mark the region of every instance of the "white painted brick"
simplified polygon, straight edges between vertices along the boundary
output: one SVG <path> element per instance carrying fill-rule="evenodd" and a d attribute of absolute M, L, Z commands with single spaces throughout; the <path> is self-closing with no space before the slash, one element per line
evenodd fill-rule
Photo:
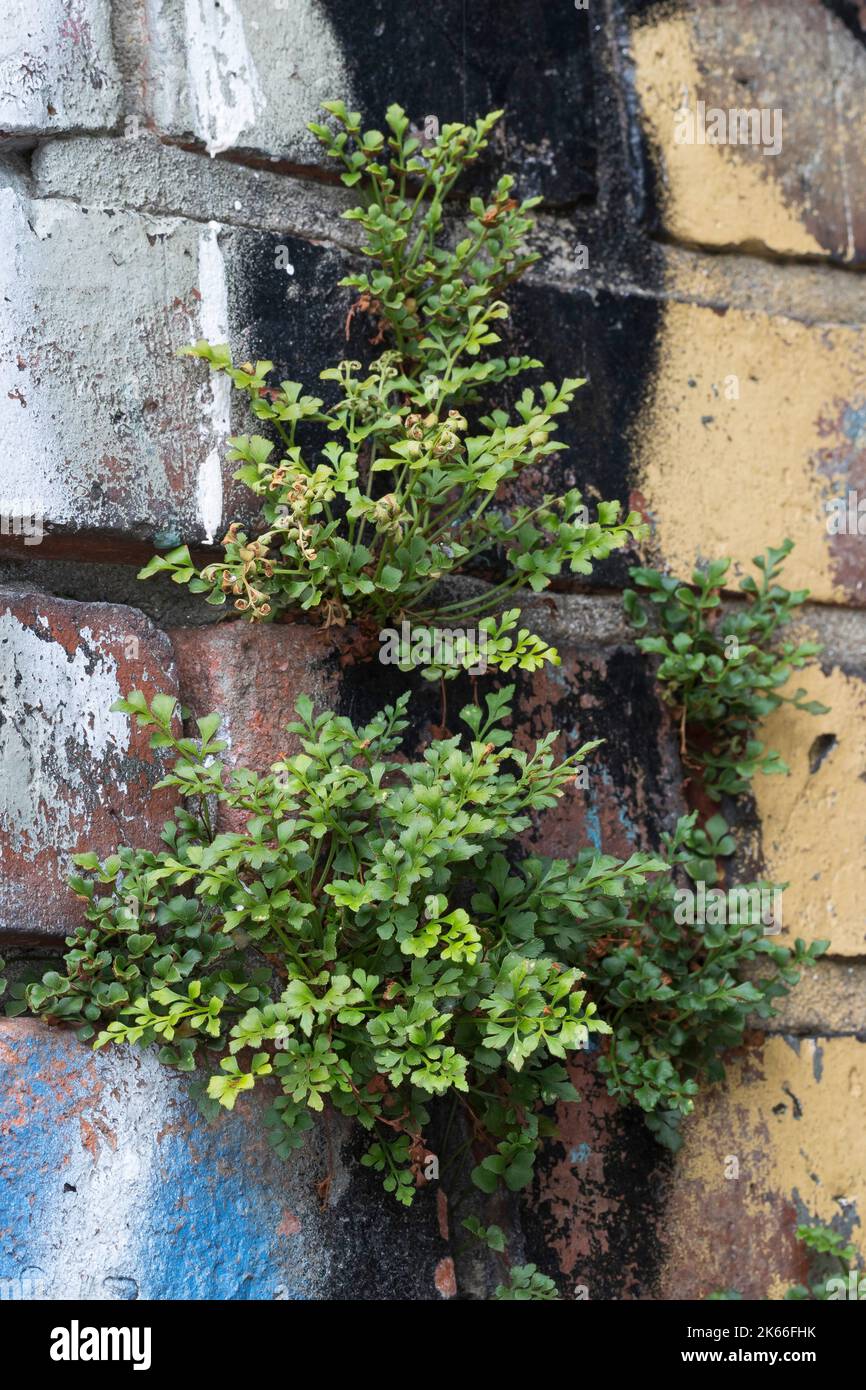
<path fill-rule="evenodd" d="M 114 127 L 120 115 L 120 82 L 111 42 L 109 0 L 26 0 L 21 5 L 7 4 L 0 12 L 0 137 L 19 137 L 70 131 L 108 130 Z"/>
<path fill-rule="evenodd" d="M 314 0 L 291 0 L 290 4 L 262 3 L 256 0 L 146 0 L 149 38 L 146 95 L 148 113 L 162 132 L 199 141 L 212 155 L 231 149 L 258 151 L 299 162 L 321 162 L 317 143 L 305 128 L 322 101 L 347 94 L 349 80 L 323 7 Z"/>
<path fill-rule="evenodd" d="M 40 497 L 48 529 L 121 531 L 148 539 L 161 530 L 178 531 L 195 540 L 212 536 L 220 525 L 220 481 L 208 461 L 229 429 L 223 401 L 218 404 L 206 372 L 176 355 L 177 349 L 205 332 L 225 340 L 227 329 L 222 255 L 216 226 L 100 209 L 90 211 L 58 199 L 31 202 L 10 188 L 0 191 L 0 224 L 11 253 L 0 272 L 0 429 L 5 445 L 0 461 L 0 498 Z"/>

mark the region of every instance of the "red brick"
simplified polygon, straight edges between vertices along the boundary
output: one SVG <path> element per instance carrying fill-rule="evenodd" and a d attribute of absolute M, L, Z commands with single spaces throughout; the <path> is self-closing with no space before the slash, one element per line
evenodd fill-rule
<path fill-rule="evenodd" d="M 169 641 L 139 611 L 117 605 L 76 603 L 36 594 L 7 590 L 0 596 L 0 761 L 3 767 L 3 793 L 0 802 L 0 849 L 5 867 L 0 892 L 0 934 L 23 938 L 65 934 L 81 917 L 80 905 L 65 884 L 73 853 L 91 850 L 106 856 L 122 842 L 156 846 L 160 830 L 174 803 L 171 790 L 152 791 L 163 770 L 149 748 L 148 732 L 131 725 L 127 715 L 109 713 L 113 701 L 133 688 L 176 695 L 177 684 Z"/>
<path fill-rule="evenodd" d="M 218 711 L 223 718 L 222 736 L 228 739 L 227 762 L 265 772 L 280 753 L 297 747 L 285 734 L 285 726 L 295 719 L 294 706 L 299 695 L 308 694 L 318 710 L 333 708 L 338 695 L 339 663 L 337 654 L 343 640 L 332 631 L 304 624 L 251 625 L 243 621 L 231 621 L 206 627 L 172 629 L 169 634 L 174 647 L 183 702 L 198 716 Z"/>
<path fill-rule="evenodd" d="M 567 858 L 590 844 L 606 853 L 627 857 L 636 849 L 656 849 L 662 830 L 671 829 L 677 817 L 686 812 L 681 785 L 682 775 L 670 718 L 659 698 L 647 662 L 630 647 L 618 646 L 563 648 L 561 667 L 545 666 L 530 676 L 519 676 L 513 723 L 516 744 L 527 749 L 552 729 L 561 731 L 553 752 L 560 759 L 572 754 L 584 743 L 599 739 L 603 742 L 584 761 L 585 776 L 568 788 L 557 806 L 541 816 L 537 830 L 523 837 L 533 852 Z"/>

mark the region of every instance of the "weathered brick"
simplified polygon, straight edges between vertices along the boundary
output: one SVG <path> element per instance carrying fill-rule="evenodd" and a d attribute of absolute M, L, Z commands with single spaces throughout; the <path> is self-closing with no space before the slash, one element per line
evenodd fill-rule
<path fill-rule="evenodd" d="M 578 377 L 585 381 L 568 413 L 557 418 L 556 436 L 568 449 L 546 461 L 544 469 L 527 469 L 516 488 L 522 501 L 538 501 L 543 492 L 579 487 L 591 510 L 598 498 L 620 501 L 626 511 L 633 503 L 633 438 L 647 387 L 651 381 L 663 304 L 654 295 L 614 292 L 604 287 L 522 283 L 509 293 L 513 316 L 502 327 L 509 351 L 539 355 L 545 371 L 530 373 L 497 389 L 496 405 L 513 407 L 527 383 Z M 608 560 L 595 565 L 588 583 L 621 586 L 627 582 L 628 551 L 618 551 Z M 560 577 L 563 587 L 584 588 L 588 580 L 566 572 Z"/>
<path fill-rule="evenodd" d="M 526 481 L 528 493 L 571 485 L 643 505 L 656 530 L 651 557 L 684 574 L 695 561 L 732 553 L 739 572 L 768 542 L 797 541 L 786 582 L 812 588 L 831 638 L 825 668 L 802 681 L 832 712 L 817 719 L 783 709 L 764 730 L 792 767 L 790 778 L 756 779 L 754 830 L 743 857 L 787 888 L 784 935 L 829 936 L 838 959 L 820 963 L 774 1024 L 764 1050 L 738 1059 L 730 1083 L 702 1098 L 677 1161 L 658 1147 L 637 1112 L 617 1108 L 586 1055 L 574 1068 L 585 1101 L 564 1113 L 564 1140 L 546 1148 L 520 1233 L 502 1204 L 512 1258 L 535 1259 L 569 1291 L 585 1284 L 590 1298 L 700 1297 L 726 1283 L 759 1298 L 806 1273 L 792 1230 L 810 1215 L 850 1228 L 860 1202 L 862 1043 L 818 1034 L 860 1032 L 863 856 L 863 632 L 844 603 L 866 606 L 862 536 L 827 530 L 827 503 L 866 491 L 864 279 L 809 262 L 865 263 L 862 23 L 855 0 L 696 3 L 613 0 L 597 22 L 566 0 L 467 6 L 447 0 L 427 16 L 389 0 L 370 0 L 363 27 L 350 0 L 142 0 L 115 5 L 114 32 L 129 112 L 125 138 L 49 140 L 27 164 L 7 155 L 2 200 L 13 254 L 3 292 L 9 322 L 0 339 L 4 450 L 0 502 L 41 497 L 56 549 L 21 546 L 22 585 L 63 584 L 80 599 L 97 579 L 56 567 L 100 552 L 128 562 L 154 539 L 218 540 L 224 521 L 256 511 L 225 462 L 224 435 L 249 424 L 200 365 L 172 356 L 191 337 L 229 338 L 236 356 L 273 356 L 281 372 L 314 387 L 321 366 L 371 351 L 361 319 L 343 336 L 351 292 L 336 289 L 355 230 L 336 216 L 352 195 L 322 184 L 323 156 L 303 127 L 324 98 L 342 96 L 377 125 L 389 100 L 448 121 L 506 104 L 509 113 L 476 178 L 513 170 L 521 195 L 540 191 L 568 214 L 547 216 L 539 236 L 545 259 L 515 292 L 507 345 L 545 358 L 549 376 L 589 376 L 561 433 L 572 450 Z M 336 1163 L 328 1213 L 319 1213 L 312 1188 L 329 1163 L 318 1131 L 303 1158 L 279 1169 L 263 1147 L 256 1104 L 204 1131 L 175 1076 L 124 1053 L 90 1055 L 60 1032 L 19 1021 L 0 1029 L 0 1050 L 14 1080 L 0 1106 L 11 1156 L 0 1170 L 0 1279 L 44 1278 L 50 1296 L 241 1297 L 439 1296 L 453 1293 L 451 1253 L 424 1204 L 407 1216 L 388 1207 L 376 1177 Z M 156 772 L 142 737 L 106 709 L 132 683 L 176 690 L 170 645 L 137 615 L 39 599 L 0 613 L 16 652 L 0 718 L 0 745 L 14 770 L 1 821 L 20 848 L 0 898 L 0 931 L 59 932 L 77 916 L 62 876 L 73 849 L 151 841 L 174 797 L 151 794 Z M 615 597 L 589 592 L 535 600 L 533 623 L 562 649 L 563 667 L 519 677 L 514 726 L 522 743 L 561 725 L 564 751 L 603 736 L 587 780 L 525 837 L 538 851 L 566 855 L 588 842 L 620 854 L 653 844 L 683 806 L 676 745 L 644 661 L 629 646 Z M 410 756 L 474 694 L 468 678 L 449 685 L 444 716 L 438 688 L 380 665 L 353 632 L 222 623 L 206 631 L 175 630 L 181 693 L 196 713 L 223 712 L 231 760 L 264 769 L 283 748 L 297 693 L 360 720 L 411 687 Z M 0 133 L 10 149 L 44 134 L 121 130 L 106 0 L 41 0 L 6 51 Z M 686 93 L 691 106 L 782 108 L 782 151 L 673 144 L 674 116 Z M 622 556 L 595 570 L 590 585 L 620 585 L 626 565 Z M 603 59 L 626 32 L 635 75 Z M 178 624 L 187 612 L 163 607 L 155 584 L 141 595 Z M 127 659 L 123 634 L 142 640 L 142 657 Z M 740 1180 L 724 1177 L 727 1154 L 740 1157 Z M 591 266 L 577 270 L 575 244 L 587 242 Z M 281 244 L 290 247 L 291 276 L 276 263 Z"/>
<path fill-rule="evenodd" d="M 817 667 L 795 674 L 791 683 L 830 708 L 829 713 L 815 717 L 785 704 L 764 722 L 762 736 L 769 747 L 779 750 L 791 770 L 789 776 L 756 777 L 754 791 L 760 828 L 760 857 L 770 880 L 788 884 L 783 896 L 783 941 L 800 935 L 808 940 L 829 939 L 832 955 L 862 957 L 866 952 L 866 858 L 864 854 L 864 826 L 866 819 L 866 687 L 862 671 L 832 666 L 826 673 Z"/>
<path fill-rule="evenodd" d="M 567 857 L 590 845 L 601 851 L 626 857 L 635 850 L 657 847 L 662 831 L 672 829 L 677 815 L 685 812 L 681 789 L 681 771 L 671 722 L 658 696 L 646 660 L 631 647 L 623 645 L 606 648 L 565 648 L 560 667 L 549 666 L 531 675 L 518 675 L 514 725 L 517 745 L 527 748 L 552 729 L 562 730 L 556 749 L 558 756 L 570 754 L 583 743 L 602 738 L 602 745 L 585 759 L 586 786 L 570 785 L 556 809 L 543 814 L 529 841 L 537 853 Z"/>
<path fill-rule="evenodd" d="M 197 141 L 212 154 L 235 149 L 253 150 L 312 164 L 317 157 L 316 143 L 305 127 L 322 101 L 344 93 L 349 86 L 342 56 L 322 7 L 313 0 L 269 7 L 266 14 L 247 0 L 229 0 L 217 7 L 209 0 L 146 0 L 148 42 L 144 58 L 147 114 L 161 132 Z"/>
<path fill-rule="evenodd" d="M 851 18 L 818 0 L 794 0 L 757 6 L 746 0 L 647 6 L 640 0 L 626 0 L 626 8 L 633 11 L 630 44 L 643 129 L 658 179 L 659 220 L 666 234 L 679 241 L 715 247 L 733 247 L 861 264 L 866 260 L 866 218 L 863 195 L 866 184 L 866 163 L 859 133 L 866 119 L 866 31 L 861 11 L 851 5 Z M 697 115 L 699 101 L 708 111 L 753 110 L 782 113 L 766 128 L 764 146 L 772 148 L 775 129 L 781 134 L 781 149 L 767 155 L 760 144 L 678 143 L 674 136 L 678 110 Z"/>
<path fill-rule="evenodd" d="M 2 497 L 39 497 L 48 529 L 105 530 L 148 536 L 185 529 L 192 536 L 218 530 L 222 518 L 221 473 L 213 448 L 228 431 L 228 403 L 204 384 L 204 375 L 173 355 L 206 324 L 211 335 L 225 335 L 225 285 L 222 255 L 216 230 L 179 221 L 87 210 L 62 201 L 24 203 L 8 191 L 3 194 L 3 223 L 16 252 L 6 266 L 8 311 L 1 345 L 3 432 L 8 445 L 2 468 Z"/>
<path fill-rule="evenodd" d="M 654 549 L 675 574 L 687 576 L 698 560 L 732 555 L 738 575 L 750 570 L 751 557 L 790 536 L 796 547 L 784 570 L 789 588 L 807 587 L 817 601 L 866 604 L 866 547 L 860 534 L 830 534 L 832 500 L 866 493 L 866 342 L 862 328 L 800 323 L 787 317 L 671 301 L 662 309 L 654 350 L 654 366 L 634 428 L 633 474 L 653 529 Z"/>
<path fill-rule="evenodd" d="M 32 173 L 37 196 L 75 198 L 89 208 L 128 209 L 160 216 L 168 214 L 329 241 L 352 248 L 361 240 L 356 223 L 342 220 L 340 213 L 356 203 L 350 190 L 292 178 L 279 173 L 223 160 L 215 160 L 162 142 L 143 126 L 130 125 L 126 135 L 113 139 L 74 138 L 42 144 L 32 155 Z"/>
<path fill-rule="evenodd" d="M 9 188 L 0 194 L 0 219 L 15 250 L 2 279 L 8 308 L 0 339 L 0 405 L 6 449 L 0 471 L 0 505 L 21 497 L 39 500 L 48 531 L 105 532 L 166 544 L 220 538 L 226 520 L 259 511 L 253 495 L 230 481 L 235 465 L 226 461 L 225 439 L 232 429 L 249 429 L 249 415 L 225 378 L 210 378 L 205 365 L 176 357 L 177 348 L 199 337 L 231 342 L 240 359 L 279 338 L 278 365 L 315 385 L 318 370 L 331 360 L 346 310 L 345 295 L 335 289 L 343 266 L 336 253 L 290 237 L 221 229 L 216 225 L 77 206 L 59 199 L 28 201 Z M 293 280 L 277 267 L 276 246 L 287 245 L 297 274 Z"/>
<path fill-rule="evenodd" d="M 110 1048 L 95 1054 L 66 1030 L 25 1019 L 0 1022 L 0 1051 L 6 1082 L 0 1097 L 3 1160 L 0 1166 L 0 1294 L 3 1298 L 279 1300 L 405 1298 L 438 1300 L 442 1295 L 440 1268 L 450 1251 L 438 1230 L 435 1193 L 429 1188 L 408 1212 L 381 1191 L 380 1178 L 358 1164 L 358 1145 L 339 1116 L 307 1134 L 304 1148 L 283 1163 L 267 1145 L 263 1110 L 274 1094 L 267 1083 L 209 1126 L 198 1113 L 183 1078 L 161 1065 L 154 1053 Z M 325 1209 L 315 1184 L 331 1176 Z"/>
<path fill-rule="evenodd" d="M 218 710 L 223 719 L 221 734 L 230 744 L 225 756 L 230 762 L 265 773 L 281 752 L 293 746 L 285 732 L 285 726 L 295 719 L 294 704 L 299 695 L 308 694 L 318 709 L 333 708 L 338 696 L 336 645 L 332 632 L 308 625 L 278 624 L 257 627 L 242 621 L 228 622 L 202 628 L 178 628 L 171 631 L 183 701 L 199 716 Z"/>
<path fill-rule="evenodd" d="M 595 1050 L 578 1057 L 569 1069 L 580 1096 L 579 1103 L 560 1104 L 555 1111 L 561 1139 L 548 1142 L 538 1160 L 534 1187 L 521 1202 L 520 1224 L 524 1242 L 524 1256 L 556 1280 L 564 1299 L 626 1301 L 651 1297 L 665 1258 L 665 1190 L 671 1168 L 671 1155 L 657 1143 L 636 1107 L 625 1109 L 607 1093 L 604 1079 L 597 1073 Z"/>
<path fill-rule="evenodd" d="M 0 19 L 0 140 L 75 131 L 107 130 L 114 126 L 119 117 L 120 84 L 111 41 L 109 0 L 33 0 L 22 10 L 5 9 Z"/>
<path fill-rule="evenodd" d="M 622 645 L 566 647 L 560 667 L 547 667 L 531 675 L 517 672 L 512 725 L 517 746 L 528 747 L 552 729 L 561 730 L 556 755 L 565 757 L 586 741 L 605 740 L 586 762 L 586 785 L 570 786 L 556 809 L 540 818 L 539 828 L 527 834 L 527 846 L 545 854 L 568 856 L 587 845 L 627 856 L 635 849 L 658 845 L 660 835 L 684 809 L 675 734 L 654 688 L 648 663 L 631 646 Z M 408 689 L 411 693 L 405 750 L 413 753 L 441 733 L 442 695 L 439 685 L 380 662 L 375 635 L 365 639 L 353 628 L 338 630 L 299 624 L 275 624 L 254 628 L 244 622 L 227 622 L 203 628 L 171 628 L 183 701 L 198 714 L 221 711 L 232 762 L 265 770 L 293 741 L 284 734 L 299 693 L 310 695 L 317 709 L 331 708 L 360 724 Z M 445 686 L 445 726 L 449 734 L 460 730 L 459 711 L 468 700 L 483 697 L 484 683 L 463 675 Z M 548 614 L 545 636 L 557 636 Z M 561 600 L 566 611 L 573 600 Z"/>
<path fill-rule="evenodd" d="M 352 295 L 336 285 L 345 268 L 341 253 L 287 233 L 224 228 L 103 207 L 87 212 L 54 196 L 29 203 L 7 190 L 9 229 L 20 248 L 5 290 L 12 306 L 0 353 L 6 437 L 16 445 L 4 458 L 0 498 L 41 494 L 50 530 L 109 531 L 148 540 L 219 538 L 224 520 L 256 514 L 255 500 L 232 482 L 224 442 L 228 430 L 250 427 L 245 409 L 199 364 L 174 358 L 176 347 L 200 333 L 229 340 L 237 357 L 269 355 L 286 374 L 315 388 L 319 371 L 346 351 L 343 327 Z M 559 431 L 570 449 L 546 471 L 545 487 L 583 486 L 589 494 L 645 502 L 663 558 L 683 571 L 701 554 L 732 553 L 741 565 L 768 542 L 790 533 L 798 545 L 788 573 L 820 598 L 864 600 L 864 567 L 860 534 L 829 534 L 828 503 L 865 490 L 863 329 L 650 295 L 534 283 L 516 290 L 509 346 L 542 352 L 551 378 L 581 372 L 589 379 Z M 593 583 L 623 583 L 626 561 L 620 554 L 594 570 Z M 152 201 L 165 198 L 171 170 L 156 161 Z M 299 229 L 314 235 L 320 213 L 300 203 Z M 365 325 L 355 322 L 350 351 L 369 352 Z M 289 247 L 293 276 L 278 266 L 282 245 Z M 681 293 L 688 299 L 700 294 L 693 273 Z M 524 480 L 529 493 L 543 485 L 533 474 Z M 754 449 L 761 448 L 762 468 L 754 468 Z M 114 367 L 123 340 L 123 368 Z"/>
<path fill-rule="evenodd" d="M 442 0 L 434 23 L 422 22 L 412 8 L 386 0 L 372 0 L 361 24 L 350 0 L 279 0 L 264 14 L 253 0 L 187 0 L 147 0 L 148 36 L 143 79 L 147 115 L 161 132 L 202 145 L 212 154 L 241 150 L 295 166 L 323 164 L 321 148 L 305 128 L 324 100 L 340 98 L 363 112 L 367 126 L 378 126 L 390 101 L 399 101 L 421 128 L 430 113 L 443 125 L 508 106 L 508 120 L 484 179 L 516 163 L 524 195 L 541 191 L 559 203 L 595 196 L 597 144 L 588 15 L 566 0 L 507 0 L 497 6 L 494 24 L 486 8 Z"/>
<path fill-rule="evenodd" d="M 863 1174 L 866 1169 L 866 1143 L 862 1122 L 862 1104 L 866 1074 L 866 1044 L 856 1038 L 770 1038 L 735 1062 L 727 1082 L 705 1093 L 685 1131 L 685 1143 L 677 1158 L 663 1223 L 667 1254 L 655 1295 L 667 1299 L 702 1299 L 715 1289 L 736 1288 L 748 1299 L 779 1298 L 790 1283 L 809 1282 L 805 1249 L 795 1240 L 796 1226 L 818 1220 L 844 1232 L 862 1253 Z"/>
<path fill-rule="evenodd" d="M 73 603 L 36 594 L 6 591 L 0 597 L 0 646 L 3 660 L 0 682 L 0 756 L 3 790 L 0 830 L 4 870 L 0 890 L 0 933 L 18 938 L 61 935 L 82 918 L 80 906 L 65 883 L 73 853 L 86 850 L 108 855 L 122 842 L 154 847 L 173 801 L 169 793 L 152 791 L 162 767 L 148 747 L 148 734 L 122 714 L 110 713 L 110 704 L 136 686 L 152 694 L 177 692 L 170 644 L 141 613 L 114 605 Z"/>
<path fill-rule="evenodd" d="M 866 1045 L 856 1037 L 771 1037 L 731 1058 L 726 1082 L 705 1089 L 683 1131 L 684 1147 L 674 1156 L 657 1144 L 636 1108 L 622 1109 L 607 1093 L 590 1051 L 570 1068 L 582 1101 L 557 1107 L 562 1139 L 548 1144 L 540 1157 L 534 1189 L 520 1205 L 524 1254 L 557 1280 L 564 1296 L 580 1299 L 702 1299 L 715 1290 L 733 1288 L 752 1299 L 779 1298 L 790 1283 L 809 1281 L 808 1263 L 803 1246 L 794 1239 L 797 1225 L 820 1221 L 846 1233 L 858 1248 L 863 1199 L 864 1143 L 860 1121 Z"/>
<path fill-rule="evenodd" d="M 806 1036 L 819 1034 L 832 1035 L 861 1033 L 866 1015 L 866 968 L 861 960 L 852 963 L 833 959 L 820 959 L 815 965 L 802 972 L 798 985 L 786 998 L 776 1001 L 777 1016 L 771 1020 L 756 1021 L 756 1026 L 767 1032 Z"/>
<path fill-rule="evenodd" d="M 586 759 L 587 786 L 570 786 L 555 810 L 543 813 L 524 840 L 535 853 L 568 857 L 587 845 L 625 857 L 636 849 L 652 849 L 684 809 L 675 734 L 655 689 L 646 661 L 627 644 L 599 647 L 563 646 L 561 666 L 518 677 L 516 716 L 517 742 L 525 746 L 552 728 L 562 729 L 558 752 L 571 752 L 583 742 L 601 738 L 605 742 Z M 544 1146 L 533 1191 L 520 1205 L 525 1255 L 557 1280 L 564 1297 L 623 1300 L 646 1297 L 662 1264 L 662 1181 L 669 1167 L 669 1156 L 657 1145 L 636 1109 L 624 1110 L 607 1093 L 605 1083 L 596 1071 L 595 1048 L 574 1060 L 571 1071 L 582 1100 L 556 1109 L 561 1138 Z"/>
<path fill-rule="evenodd" d="M 491 151 L 479 173 L 482 185 L 505 170 L 515 173 L 522 195 L 541 194 L 549 201 L 569 206 L 596 197 L 599 143 L 597 73 L 594 67 L 591 16 L 571 0 L 499 0 L 494 11 L 484 4 L 465 5 L 462 0 L 440 0 L 435 13 L 420 22 L 418 12 L 396 0 L 371 0 L 363 26 L 359 24 L 354 0 L 320 0 L 350 76 L 353 104 L 376 126 L 388 101 L 397 100 L 421 127 L 426 114 L 436 114 L 441 125 L 504 109 L 506 114 Z"/>

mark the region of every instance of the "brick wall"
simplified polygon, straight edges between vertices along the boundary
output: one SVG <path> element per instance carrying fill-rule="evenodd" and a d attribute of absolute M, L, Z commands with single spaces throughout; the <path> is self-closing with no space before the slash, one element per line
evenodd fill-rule
<path fill-rule="evenodd" d="M 377 0 L 35 0 L 4 41 L 0 98 L 0 215 L 6 248 L 0 318 L 0 503 L 33 498 L 45 512 L 44 539 L 0 536 L 0 748 L 2 755 L 0 951 L 12 964 L 49 958 L 77 913 L 63 878 L 74 849 L 152 842 L 168 809 L 151 753 L 110 702 L 133 684 L 177 693 L 199 713 L 222 708 L 237 760 L 271 755 L 300 688 L 352 715 L 372 710 L 398 688 L 389 669 L 352 657 L 329 635 L 306 628 L 226 625 L 169 583 L 137 584 L 134 571 L 155 545 L 207 545 L 250 506 L 224 459 L 233 406 L 176 347 L 198 336 L 229 340 L 236 355 L 265 356 L 307 383 L 342 352 L 349 294 L 335 284 L 354 254 L 354 228 L 337 217 L 348 202 L 303 126 L 322 100 L 342 96 L 376 125 L 390 100 L 445 122 L 508 107 L 484 174 L 513 169 L 522 195 L 543 194 L 538 265 L 513 296 L 512 341 L 541 355 L 552 374 L 587 376 L 551 479 L 639 505 L 654 525 L 647 556 L 682 573 L 697 560 L 730 553 L 738 564 L 787 535 L 796 541 L 787 582 L 813 590 L 803 623 L 827 644 L 809 686 L 833 711 L 819 719 L 780 711 L 769 736 L 792 766 L 791 777 L 760 781 L 748 816 L 750 861 L 790 886 L 787 932 L 834 943 L 724 1087 L 702 1099 L 676 1161 L 656 1147 L 637 1116 L 616 1109 L 582 1058 L 583 1102 L 545 1156 L 533 1194 L 506 1210 L 513 1250 L 592 1298 L 692 1298 L 729 1283 L 756 1297 L 803 1276 L 792 1231 L 803 1218 L 834 1219 L 862 1249 L 866 1009 L 864 815 L 866 807 L 866 566 L 861 535 L 828 535 L 826 502 L 866 488 L 866 166 L 866 18 L 855 0 L 592 0 L 582 9 L 568 0 L 442 0 L 431 10 Z M 67 1034 L 26 1021 L 0 1022 L 4 1078 L 0 1100 L 0 1279 L 58 1297 L 453 1297 L 455 1256 L 440 1195 L 429 1189 L 409 1214 L 388 1207 L 342 1130 L 318 1130 L 304 1158 L 282 1166 L 264 1152 L 254 1108 L 205 1127 L 179 1081 L 148 1058 L 92 1055 Z M 535 610 L 540 629 L 561 648 L 562 668 L 520 681 L 519 706 L 526 737 L 560 726 L 569 746 L 603 735 L 596 775 L 546 828 L 546 847 L 652 845 L 683 804 L 676 739 L 619 615 L 622 556 Z M 708 108 L 756 107 L 782 112 L 782 146 L 677 143 L 676 112 L 703 100 Z M 458 1257 L 457 1289 L 483 1295 L 489 1272 Z M 417 686 L 417 738 L 435 721 L 438 696 Z M 338 1175 L 323 1209 L 314 1190 L 330 1149 Z M 293 274 L 277 267 L 276 247 L 286 246 Z"/>

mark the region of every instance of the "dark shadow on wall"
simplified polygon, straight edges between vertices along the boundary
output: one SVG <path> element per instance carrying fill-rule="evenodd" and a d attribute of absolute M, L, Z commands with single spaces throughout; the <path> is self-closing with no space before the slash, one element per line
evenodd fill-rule
<path fill-rule="evenodd" d="M 597 1302 L 601 1300 L 623 1301 L 652 1298 L 661 1274 L 666 1254 L 662 1238 L 668 1188 L 674 1157 L 656 1142 L 637 1107 L 620 1108 L 606 1095 L 602 1077 L 588 1075 L 583 1064 L 575 1079 L 582 1098 L 564 1121 L 562 1141 L 547 1143 L 538 1158 L 534 1186 L 521 1200 L 521 1226 L 524 1242 L 524 1257 L 557 1282 L 562 1298 Z"/>
<path fill-rule="evenodd" d="M 348 272 L 347 258 L 336 250 L 286 235 L 250 231 L 239 236 L 231 249 L 228 279 L 233 291 L 232 322 L 242 326 L 241 341 L 231 344 L 237 361 L 241 352 L 273 360 L 281 378 L 302 381 L 306 392 L 331 400 L 336 398 L 335 383 L 319 382 L 319 372 L 349 354 L 344 333 L 345 318 L 353 295 L 338 282 Z M 284 268 L 286 260 L 292 269 Z"/>
<path fill-rule="evenodd" d="M 866 12 L 861 0 L 820 0 L 822 6 L 841 21 L 855 38 L 866 47 Z"/>
<path fill-rule="evenodd" d="M 661 309 L 660 301 L 647 297 L 615 294 L 606 290 L 561 289 L 524 283 L 511 291 L 512 316 L 506 326 L 506 347 L 508 351 L 532 353 L 544 362 L 544 369 L 508 385 L 503 395 L 511 406 L 526 384 L 571 377 L 586 378 L 568 414 L 556 418 L 556 436 L 568 446 L 568 451 L 546 460 L 542 471 L 525 474 L 521 490 L 525 494 L 534 481 L 538 492 L 562 492 L 576 486 L 583 491 L 592 517 L 597 500 L 620 500 L 625 513 L 631 504 L 633 432 L 655 368 Z M 627 567 L 636 557 L 622 552 L 595 566 L 589 583 L 623 588 L 628 582 Z M 561 587 L 579 587 L 588 581 L 564 572 Z"/>
<path fill-rule="evenodd" d="M 507 170 L 518 173 L 523 197 L 541 193 L 552 205 L 565 206 L 596 197 L 597 144 L 588 10 L 577 10 L 572 0 L 440 0 L 429 6 L 408 5 L 399 0 L 372 0 L 361 9 L 353 0 L 321 0 L 335 31 L 352 78 L 353 98 L 368 125 L 378 126 L 388 103 L 396 100 L 419 127 L 426 115 L 436 115 L 441 126 L 454 121 L 468 122 L 492 110 L 506 108 L 504 143 L 496 140 L 492 157 L 486 161 L 485 180 Z"/>

